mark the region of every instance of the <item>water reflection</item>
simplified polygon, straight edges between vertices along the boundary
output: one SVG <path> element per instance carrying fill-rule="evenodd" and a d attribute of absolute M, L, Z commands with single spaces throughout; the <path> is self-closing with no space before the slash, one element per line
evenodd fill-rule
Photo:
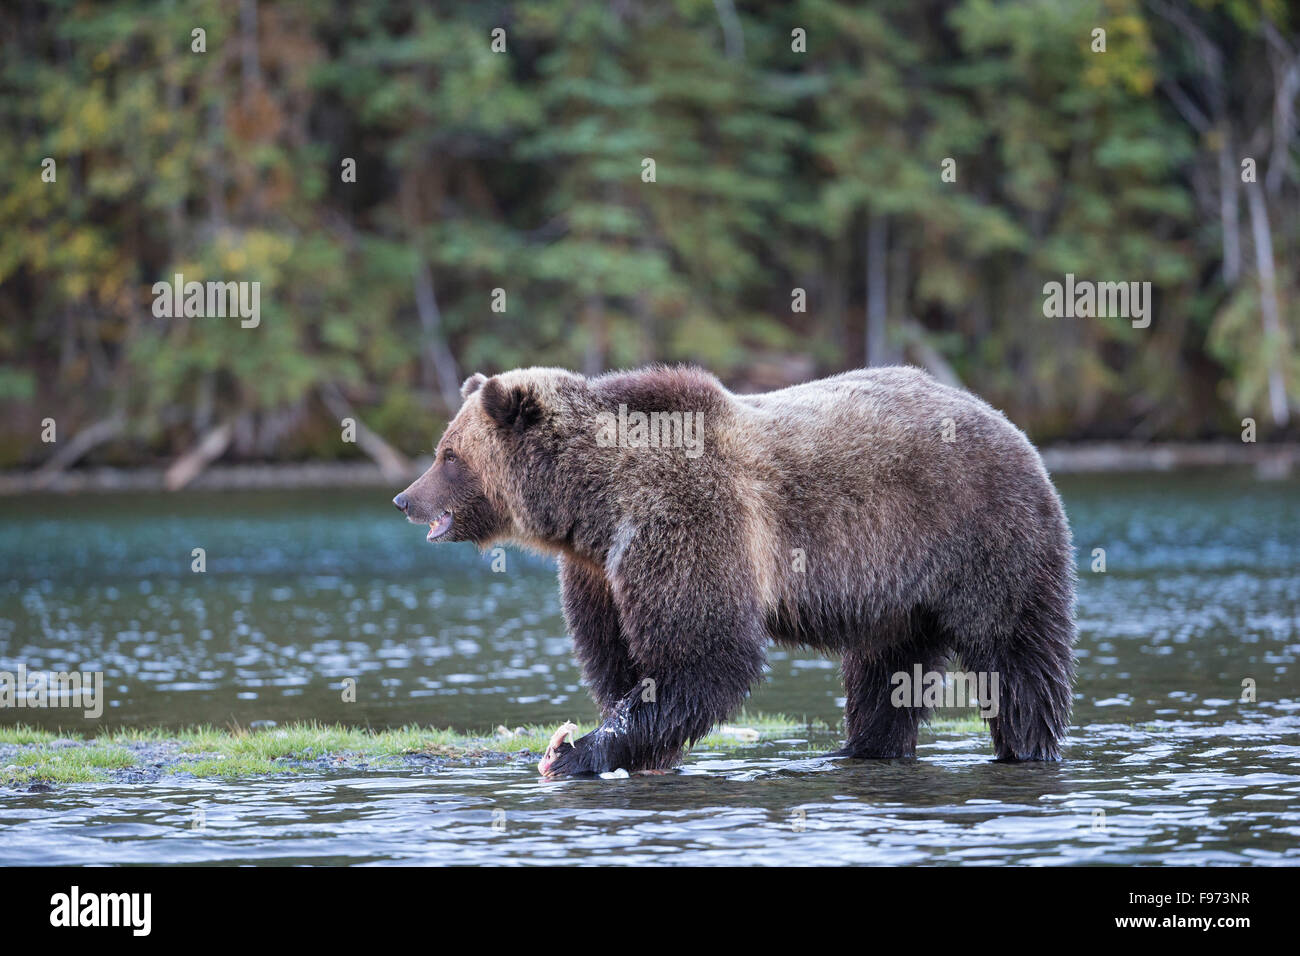
<path fill-rule="evenodd" d="M 605 862 L 919 862 L 1294 863 L 1300 855 L 1300 682 L 1295 661 L 1300 650 L 1300 487 L 1231 474 L 1091 478 L 1061 481 L 1081 558 L 1079 671 L 1073 731 L 1058 767 L 993 765 L 984 737 L 931 736 L 915 762 L 851 765 L 815 757 L 832 739 L 790 740 L 732 754 L 696 754 L 677 775 L 616 781 L 539 782 L 530 764 L 223 782 L 170 778 L 157 785 L 73 785 L 48 793 L 0 793 L 0 861 L 32 863 L 198 861 L 519 862 L 582 858 Z M 469 546 L 430 547 L 376 494 L 316 493 L 0 500 L 0 668 L 104 670 L 110 727 L 312 719 L 389 727 L 411 722 L 474 729 L 593 716 L 569 652 L 549 563 L 511 552 L 503 575 Z M 773 648 L 769 677 L 748 706 L 838 722 L 843 702 L 834 661 Z M 0 720 L 87 729 L 76 711 L 27 711 Z M 207 572 L 191 572 L 192 548 L 205 548 Z M 357 703 L 344 703 L 338 686 L 356 678 Z M 1106 573 L 1090 573 L 1094 548 L 1105 549 Z M 204 828 L 191 829 L 195 805 L 204 807 Z"/>

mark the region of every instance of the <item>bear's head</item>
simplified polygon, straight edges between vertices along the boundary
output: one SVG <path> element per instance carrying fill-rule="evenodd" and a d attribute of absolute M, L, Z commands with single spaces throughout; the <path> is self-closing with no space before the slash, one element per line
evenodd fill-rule
<path fill-rule="evenodd" d="M 566 522 L 570 527 L 576 518 L 570 513 L 580 496 L 560 462 L 570 445 L 589 393 L 586 378 L 561 369 L 530 368 L 508 372 L 489 378 L 476 373 L 461 385 L 462 406 L 437 445 L 434 465 L 393 500 L 412 523 L 429 524 L 428 541 L 471 541 L 483 547 L 494 540 L 509 539 L 543 547 L 564 536 Z"/>

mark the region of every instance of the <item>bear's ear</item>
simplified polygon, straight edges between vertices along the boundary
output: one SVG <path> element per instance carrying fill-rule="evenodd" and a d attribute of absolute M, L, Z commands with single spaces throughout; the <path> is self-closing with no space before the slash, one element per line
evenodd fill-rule
<path fill-rule="evenodd" d="M 464 381 L 460 389 L 460 393 L 463 400 L 467 398 L 478 390 L 488 379 L 481 373 L 475 373 Z"/>
<path fill-rule="evenodd" d="M 505 386 L 495 377 L 485 381 L 481 388 L 481 399 L 482 405 L 489 418 L 500 427 L 520 432 L 537 423 L 543 416 L 544 410 L 541 402 L 534 390 L 528 385 Z"/>

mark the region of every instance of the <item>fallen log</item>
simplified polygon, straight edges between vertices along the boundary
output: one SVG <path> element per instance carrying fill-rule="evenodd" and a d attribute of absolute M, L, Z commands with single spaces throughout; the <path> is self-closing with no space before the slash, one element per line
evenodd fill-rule
<path fill-rule="evenodd" d="M 126 421 L 125 415 L 120 411 L 96 422 L 79 432 L 61 448 L 56 451 L 32 476 L 32 488 L 37 491 L 47 488 L 68 468 L 79 460 L 92 449 L 119 436 L 125 431 Z"/>
<path fill-rule="evenodd" d="M 320 387 L 321 397 L 332 414 L 341 421 L 350 418 L 355 426 L 356 445 L 378 465 L 387 481 L 393 482 L 408 481 L 413 477 L 414 469 L 409 459 L 366 426 L 339 389 L 333 383 Z"/>
<path fill-rule="evenodd" d="M 163 478 L 164 487 L 169 491 L 176 491 L 186 486 L 210 464 L 224 454 L 231 442 L 234 431 L 234 421 L 228 420 L 218 426 L 208 431 L 195 446 L 183 454 L 167 468 Z"/>

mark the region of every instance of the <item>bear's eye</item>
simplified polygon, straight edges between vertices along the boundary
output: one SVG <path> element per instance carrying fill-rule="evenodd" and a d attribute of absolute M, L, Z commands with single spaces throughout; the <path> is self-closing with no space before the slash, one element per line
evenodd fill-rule
<path fill-rule="evenodd" d="M 449 463 L 457 461 L 458 459 L 455 453 L 449 449 L 444 452 L 444 462 Z"/>

